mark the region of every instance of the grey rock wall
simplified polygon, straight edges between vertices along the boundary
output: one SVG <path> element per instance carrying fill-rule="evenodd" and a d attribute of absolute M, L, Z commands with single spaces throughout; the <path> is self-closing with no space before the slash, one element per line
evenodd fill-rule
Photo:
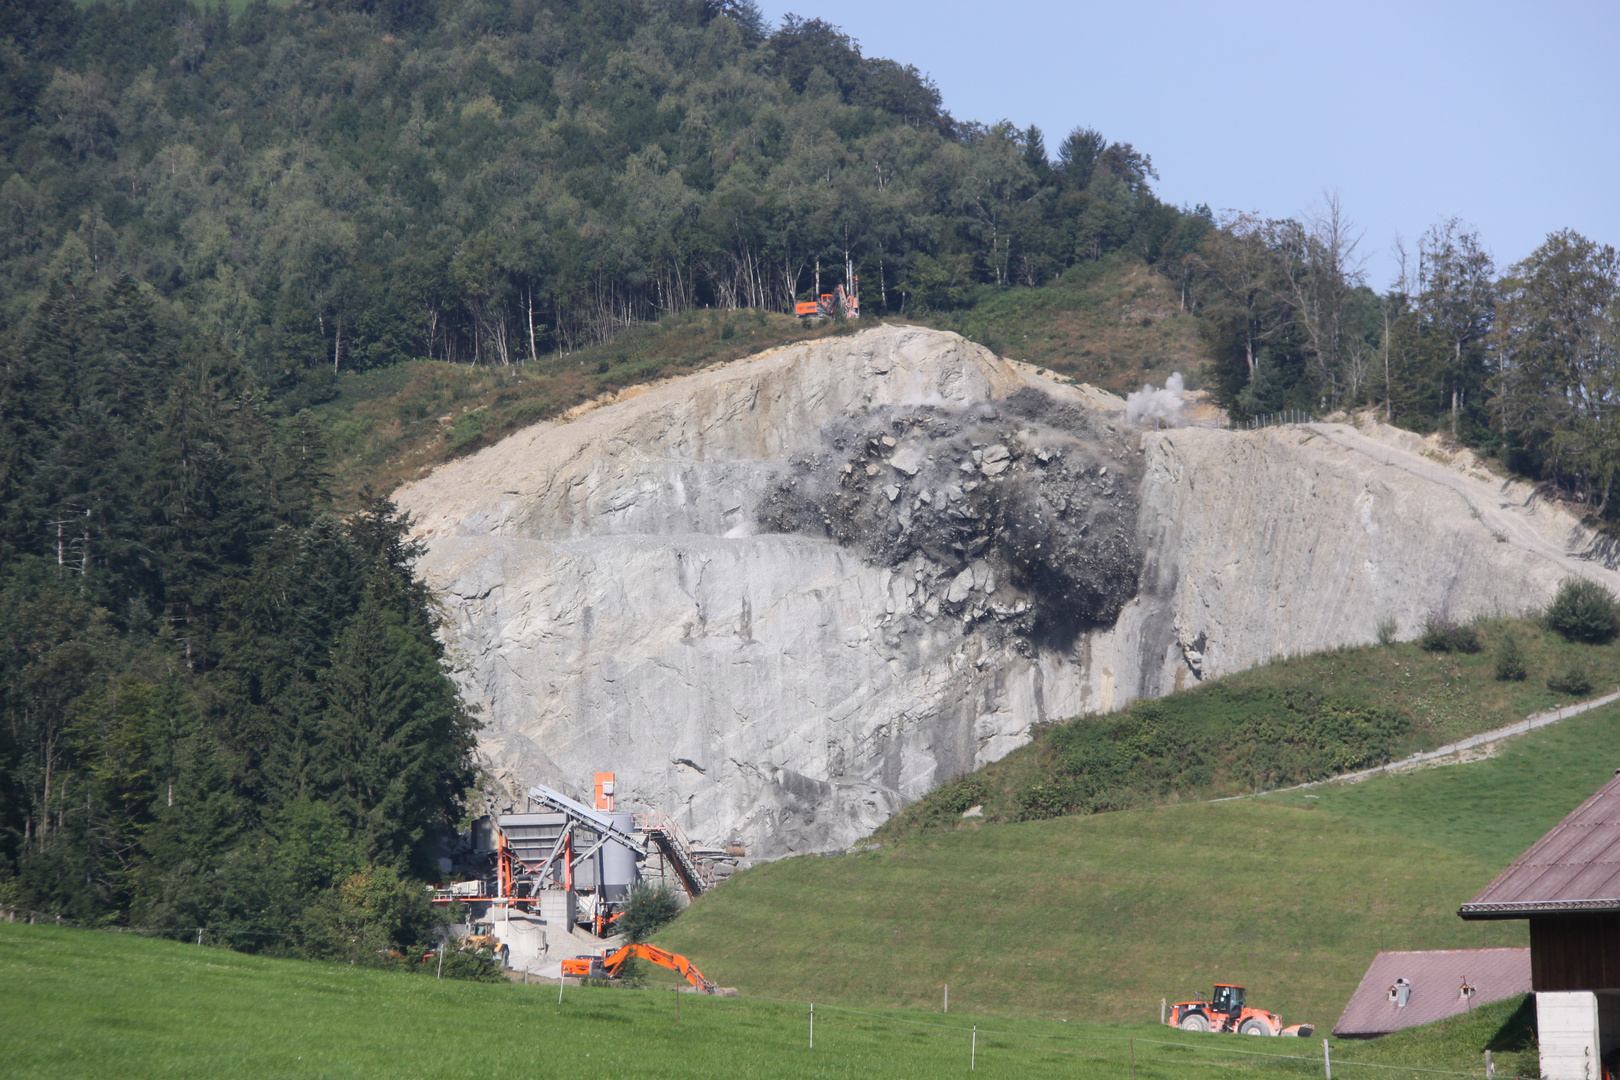
<path fill-rule="evenodd" d="M 535 780 L 583 794 L 594 770 L 615 770 L 624 804 L 672 812 L 700 843 L 742 842 L 758 858 L 847 846 L 937 783 L 1003 755 L 1026 740 L 1032 723 L 1105 709 L 1290 653 L 1372 640 L 1378 620 L 1391 616 L 1409 636 L 1431 610 L 1462 618 L 1541 605 L 1563 575 L 1582 572 L 1620 588 L 1615 573 L 1579 556 L 1593 541 L 1570 517 L 1402 432 L 1327 424 L 1240 432 L 1191 428 L 1154 432 L 1127 425 L 1118 398 L 1053 381 L 947 333 L 886 326 L 847 338 L 795 346 L 626 394 L 565 422 L 532 426 L 397 492 L 429 548 L 421 566 L 442 592 L 465 695 L 483 708 L 482 750 L 496 779 L 512 792 Z M 1048 579 L 1020 571 L 1030 556 L 1007 533 L 1035 514 L 1065 549 L 1052 564 L 1101 589 L 1126 569 L 1138 579 L 1112 625 L 1081 621 L 1070 634 L 1045 634 L 1026 616 Z M 986 498 L 1019 476 L 1038 480 L 996 528 L 930 533 L 924 522 L 962 524 L 934 503 L 952 469 Z M 820 475 L 852 510 L 843 521 L 783 520 L 780 500 Z M 1116 516 L 1128 510 L 1134 562 L 1090 557 L 1079 527 Z M 964 429 L 908 439 L 918 416 L 986 418 L 1002 435 L 976 448 Z M 1049 513 L 1079 477 L 1099 502 L 1064 525 Z M 847 526 L 865 521 L 901 539 L 872 544 Z M 1044 480 L 1054 459 L 1075 465 L 1066 477 Z M 1058 456 L 1051 413 L 1068 415 Z M 1042 417 L 1030 418 L 1029 394 L 1039 392 Z M 837 485 L 859 467 L 859 489 Z"/>

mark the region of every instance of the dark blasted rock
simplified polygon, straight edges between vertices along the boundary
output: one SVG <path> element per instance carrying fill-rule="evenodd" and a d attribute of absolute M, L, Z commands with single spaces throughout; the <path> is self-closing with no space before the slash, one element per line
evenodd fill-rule
<path fill-rule="evenodd" d="M 1085 629 L 1111 625 L 1137 591 L 1143 557 L 1136 540 L 1138 469 L 1121 433 L 1095 414 L 1053 401 L 1035 389 L 1024 389 L 994 407 L 983 405 L 963 410 L 935 406 L 887 407 L 824 427 L 819 451 L 794 461 L 787 477 L 763 500 L 757 518 L 762 530 L 827 536 L 876 565 L 897 569 L 904 564 L 937 601 L 934 610 L 970 621 L 992 620 L 1029 640 L 1068 640 Z"/>

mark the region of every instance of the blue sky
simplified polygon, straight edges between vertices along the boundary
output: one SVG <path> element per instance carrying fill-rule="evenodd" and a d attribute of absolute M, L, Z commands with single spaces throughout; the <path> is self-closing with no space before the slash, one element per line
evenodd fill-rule
<path fill-rule="evenodd" d="M 1331 188 L 1363 231 L 1368 283 L 1382 290 L 1395 275 L 1391 251 L 1397 232 L 1410 243 L 1441 216 L 1458 216 L 1477 228 L 1501 269 L 1530 253 L 1552 230 L 1567 227 L 1620 247 L 1620 3 L 1061 3 L 1038 0 L 898 2 L 839 0 L 760 4 L 773 23 L 788 11 L 833 22 L 860 41 L 864 52 L 913 64 L 935 79 L 953 116 L 1039 125 L 1051 149 L 1077 123 L 1150 153 L 1161 176 L 1156 190 L 1166 201 L 1289 216 L 1303 214 Z"/>

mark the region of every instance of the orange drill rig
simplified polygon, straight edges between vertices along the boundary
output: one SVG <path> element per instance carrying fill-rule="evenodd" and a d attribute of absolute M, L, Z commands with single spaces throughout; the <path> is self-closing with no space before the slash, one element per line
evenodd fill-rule
<path fill-rule="evenodd" d="M 1248 1035 L 1309 1037 L 1314 1031 L 1314 1025 L 1302 1024 L 1283 1027 L 1279 1015 L 1247 1006 L 1245 1002 L 1246 987 L 1233 984 L 1216 984 L 1211 999 L 1181 1002 L 1171 1006 L 1165 1024 L 1187 1031 L 1208 1032 L 1232 1032 Z"/>

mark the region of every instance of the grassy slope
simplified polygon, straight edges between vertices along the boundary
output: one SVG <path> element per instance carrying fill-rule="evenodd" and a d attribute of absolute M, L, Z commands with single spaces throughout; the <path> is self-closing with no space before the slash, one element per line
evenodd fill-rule
<path fill-rule="evenodd" d="M 675 994 L 569 988 L 560 1007 L 553 988 L 440 982 L 420 976 L 247 956 L 185 944 L 76 930 L 0 924 L 0 1077 L 239 1078 L 458 1078 L 504 1069 L 535 1077 L 736 1077 L 927 1078 L 969 1070 L 970 1026 L 979 1025 L 976 1076 L 1118 1077 L 1127 1074 L 1135 1037 L 1136 1075 L 1142 1079 L 1290 1076 L 1304 1072 L 1305 1064 L 1254 1054 L 1317 1054 L 1316 1043 L 1186 1035 L 1146 1023 L 1122 1027 L 958 1015 L 816 1009 L 816 1048 L 807 1047 L 807 1010 L 799 1004 L 684 997 L 677 1017 Z M 1511 1006 L 1479 1010 L 1462 1029 L 1402 1036 L 1401 1046 L 1340 1047 L 1335 1056 L 1345 1075 L 1384 1075 L 1347 1065 L 1352 1060 L 1445 1068 L 1475 1063 L 1474 1044 L 1490 1039 Z"/>
<path fill-rule="evenodd" d="M 1229 690 L 1306 688 L 1322 694 L 1395 710 L 1408 718 L 1411 728 L 1396 746 L 1396 757 L 1441 746 L 1464 736 L 1502 727 L 1571 699 L 1546 688 L 1546 677 L 1578 663 L 1589 670 L 1596 695 L 1620 685 L 1620 643 L 1599 647 L 1568 643 L 1530 619 L 1494 619 L 1475 624 L 1484 648 L 1474 655 L 1428 653 L 1412 642 L 1338 650 L 1279 660 L 1161 700 L 1174 713 L 1232 722 L 1236 716 L 1203 717 L 1199 704 Z M 1012 820 L 1018 815 L 1020 793 L 1059 774 L 1061 762 L 1043 737 L 972 775 L 989 786 L 990 794 L 982 799 L 988 821 Z M 948 802 L 953 793 L 946 787 L 898 815 L 879 830 L 879 838 L 894 838 L 914 832 L 937 818 L 936 803 Z M 1530 676 L 1520 683 L 1495 680 L 1493 651 L 1508 632 L 1517 637 L 1524 651 Z M 1164 801 L 1232 795 L 1243 791 L 1230 780 L 1196 792 L 1173 793 Z"/>
<path fill-rule="evenodd" d="M 926 832 L 864 855 L 794 859 L 749 870 L 692 907 L 671 929 L 664 942 L 745 992 L 925 1006 L 947 981 L 962 1008 L 1041 1017 L 1100 1016 L 1121 1019 L 1156 1016 L 1160 997 L 1175 999 L 1217 979 L 1245 982 L 1256 1001 L 1288 1017 L 1330 1027 L 1374 954 L 1381 949 L 1522 945 L 1527 937 L 1521 923 L 1463 923 L 1454 910 L 1607 777 L 1620 757 L 1620 709 L 1608 707 L 1525 737 L 1492 759 L 1305 794 Z"/>
<path fill-rule="evenodd" d="M 753 311 L 721 312 L 710 310 L 669 317 L 658 324 L 634 328 L 606 345 L 509 369 L 418 361 L 372 372 L 342 375 L 323 392 L 332 396 L 313 408 L 330 448 L 336 490 L 345 499 L 367 484 L 383 492 L 445 460 L 472 452 L 523 426 L 560 415 L 574 405 L 621 388 L 686 373 L 786 343 L 851 331 L 877 322 L 813 327 L 785 315 Z M 1098 265 L 1039 290 L 984 291 L 978 304 L 966 311 L 924 320 L 930 325 L 956 330 L 1002 353 L 1035 361 L 1057 372 L 1120 391 L 1134 389 L 1145 376 L 1161 380 L 1172 369 L 1195 371 L 1200 365 L 1195 321 L 1177 309 L 1168 283 L 1137 262 L 1125 260 Z"/>
<path fill-rule="evenodd" d="M 345 499 L 367 485 L 384 492 L 448 459 L 473 452 L 526 425 L 556 417 L 582 402 L 627 387 L 687 373 L 790 342 L 848 332 L 858 327 L 833 324 L 812 328 L 788 316 L 753 311 L 725 312 L 706 311 L 668 318 L 658 325 L 632 329 L 611 343 L 562 357 L 544 355 L 537 363 L 505 368 L 422 360 L 338 378 L 328 392 L 333 396 L 312 410 L 326 437 L 337 494 Z"/>
<path fill-rule="evenodd" d="M 1145 380 L 1160 384 L 1173 370 L 1187 374 L 1189 385 L 1196 388 L 1206 360 L 1195 316 L 1183 310 L 1175 284 L 1129 257 L 1119 256 L 1097 264 L 1082 264 L 1043 288 L 1000 291 L 985 289 L 971 308 L 935 320 L 940 327 L 953 329 L 1001 354 L 1029 361 L 1120 394 L 1138 389 Z"/>

